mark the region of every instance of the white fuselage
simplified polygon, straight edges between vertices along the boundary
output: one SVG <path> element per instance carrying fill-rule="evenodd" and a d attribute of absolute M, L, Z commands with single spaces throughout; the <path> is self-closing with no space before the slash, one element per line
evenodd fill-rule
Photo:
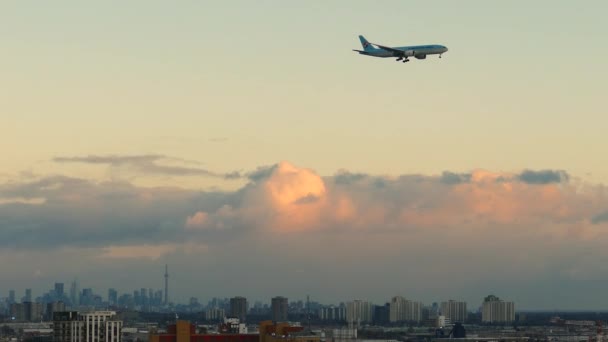
<path fill-rule="evenodd" d="M 394 47 L 393 49 L 404 51 L 406 57 L 422 56 L 445 53 L 448 49 L 444 46 L 440 45 L 417 45 L 419 46 L 414 46 Z M 386 58 L 389 57 L 394 57 L 398 56 L 395 52 L 378 48 L 371 50 L 359 52 L 362 54 L 378 57 Z"/>

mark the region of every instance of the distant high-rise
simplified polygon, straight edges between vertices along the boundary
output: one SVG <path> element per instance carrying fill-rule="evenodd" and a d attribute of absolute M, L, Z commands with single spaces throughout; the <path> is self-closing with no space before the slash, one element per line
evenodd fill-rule
<path fill-rule="evenodd" d="M 168 287 L 168 282 L 169 276 L 168 269 L 168 265 L 166 265 L 165 272 L 164 276 L 165 280 L 164 304 L 167 305 L 169 304 Z"/>
<path fill-rule="evenodd" d="M 9 295 L 8 300 L 9 304 L 15 303 L 16 302 L 15 295 L 15 290 L 9 290 Z"/>
<path fill-rule="evenodd" d="M 82 290 L 82 291 L 79 302 L 80 302 L 80 305 L 93 305 L 94 299 L 93 291 L 92 288 L 86 288 Z"/>
<path fill-rule="evenodd" d="M 284 322 L 288 321 L 288 299 L 284 297 L 278 296 L 280 297 L 275 297 L 271 299 L 272 316 L 272 320 L 276 322 Z"/>
<path fill-rule="evenodd" d="M 365 322 L 372 322 L 373 318 L 373 306 L 370 301 L 359 300 L 356 300 L 346 303 L 346 319 L 349 324 L 357 324 Z"/>
<path fill-rule="evenodd" d="M 80 304 L 79 299 L 79 292 L 78 283 L 76 279 L 71 283 L 70 292 L 70 298 L 71 306 L 74 307 L 78 306 Z"/>
<path fill-rule="evenodd" d="M 56 298 L 60 299 L 64 297 L 64 283 L 55 283 L 54 289 L 55 291 Z"/>
<path fill-rule="evenodd" d="M 163 301 L 163 290 L 159 290 L 155 292 L 154 297 L 154 301 L 155 305 L 159 305 L 158 306 L 162 305 Z"/>
<path fill-rule="evenodd" d="M 396 296 L 391 299 L 390 306 L 390 311 L 389 316 L 390 322 L 399 322 L 412 321 L 419 322 L 421 319 L 422 307 L 422 303 L 408 300 L 400 296 Z"/>
<path fill-rule="evenodd" d="M 241 323 L 242 322 L 245 322 L 248 310 L 248 303 L 246 298 L 237 296 L 230 299 L 230 315 L 239 319 Z"/>
<path fill-rule="evenodd" d="M 25 290 L 25 295 L 23 301 L 24 302 L 32 302 L 32 289 L 29 288 Z"/>
<path fill-rule="evenodd" d="M 464 323 L 467 318 L 467 309 L 466 302 L 462 302 L 453 300 L 449 300 L 449 301 L 441 303 L 441 311 L 442 315 L 449 319 L 453 323 L 457 322 Z"/>
<path fill-rule="evenodd" d="M 142 306 L 144 306 L 144 307 L 149 305 L 148 298 L 147 289 L 145 288 L 141 288 L 140 291 L 140 301 Z"/>
<path fill-rule="evenodd" d="M 118 294 L 116 289 L 112 288 L 111 287 L 108 291 L 108 301 L 109 305 L 117 305 L 118 303 Z"/>
<path fill-rule="evenodd" d="M 493 323 L 507 323 L 515 321 L 515 313 L 514 302 L 507 302 L 502 300 L 496 296 L 492 295 L 488 295 L 484 300 L 482 307 L 482 322 Z"/>

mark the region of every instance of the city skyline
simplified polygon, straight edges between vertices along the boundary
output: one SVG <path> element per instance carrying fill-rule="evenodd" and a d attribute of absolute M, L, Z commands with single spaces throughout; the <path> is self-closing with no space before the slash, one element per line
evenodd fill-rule
<path fill-rule="evenodd" d="M 456 298 L 476 307 L 488 293 L 514 301 L 519 309 L 601 310 L 608 307 L 603 285 L 608 279 L 608 164 L 601 156 L 606 144 L 605 67 L 608 1 L 591 0 L 580 3 L 547 0 L 500 3 L 472 0 L 458 3 L 387 1 L 382 5 L 369 1 L 296 2 L 235 0 L 191 2 L 176 6 L 154 1 L 88 3 L 20 1 L 0 4 L 0 36 L 3 40 L 0 153 L 3 163 L 0 172 L 0 297 L 12 289 L 32 288 L 34 298 L 50 284 L 78 279 L 83 288 L 128 290 L 165 288 L 165 265 L 170 265 L 169 301 L 178 301 L 232 294 L 250 298 L 310 296 L 321 302 L 367 299 L 378 304 L 397 295 L 425 303 Z M 362 58 L 351 50 L 361 47 L 357 35 L 385 44 L 443 44 L 451 49 L 443 57 L 403 64 L 388 59 Z"/>

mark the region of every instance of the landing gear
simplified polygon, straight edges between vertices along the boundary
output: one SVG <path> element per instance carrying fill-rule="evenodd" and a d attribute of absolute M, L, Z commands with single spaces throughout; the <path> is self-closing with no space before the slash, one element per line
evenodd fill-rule
<path fill-rule="evenodd" d="M 439 58 L 442 58 L 442 54 L 439 54 Z"/>
<path fill-rule="evenodd" d="M 400 61 L 404 58 L 402 57 L 400 57 L 396 59 L 396 61 Z"/>
<path fill-rule="evenodd" d="M 409 59 L 405 58 L 404 60 L 403 58 L 403 63 L 409 62 Z"/>

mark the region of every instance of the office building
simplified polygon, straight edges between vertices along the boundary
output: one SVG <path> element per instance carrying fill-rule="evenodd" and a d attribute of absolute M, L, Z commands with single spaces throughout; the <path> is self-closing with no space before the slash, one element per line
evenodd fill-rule
<path fill-rule="evenodd" d="M 275 322 L 284 322 L 288 321 L 288 299 L 284 297 L 273 297 L 271 301 L 272 320 Z"/>
<path fill-rule="evenodd" d="M 510 302 L 504 301 L 497 297 L 498 296 L 490 295 L 484 299 L 482 306 L 482 322 L 487 323 L 509 323 L 515 321 L 515 313 L 514 302 Z"/>
<path fill-rule="evenodd" d="M 118 320 L 114 311 L 98 311 L 81 313 L 74 311 L 55 312 L 53 315 L 53 326 L 54 342 L 121 342 L 122 321 Z"/>
<path fill-rule="evenodd" d="M 449 301 L 441 303 L 441 314 L 450 320 L 452 323 L 459 322 L 464 323 L 467 319 L 468 314 L 467 309 L 466 302 L 457 301 L 453 300 L 449 300 Z"/>
<path fill-rule="evenodd" d="M 237 296 L 230 299 L 230 316 L 233 317 L 238 318 L 240 322 L 245 322 L 248 310 L 248 303 L 246 298 Z"/>

